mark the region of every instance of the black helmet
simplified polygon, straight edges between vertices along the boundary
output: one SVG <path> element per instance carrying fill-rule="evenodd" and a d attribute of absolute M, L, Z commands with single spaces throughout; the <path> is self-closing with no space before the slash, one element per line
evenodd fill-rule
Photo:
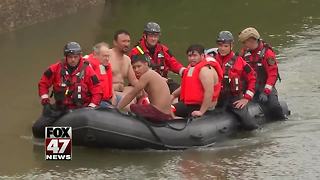
<path fill-rule="evenodd" d="M 218 35 L 216 42 L 219 43 L 219 42 L 226 43 L 233 43 L 234 41 L 234 39 L 232 33 L 229 31 L 221 31 Z"/>
<path fill-rule="evenodd" d="M 144 32 L 151 33 L 160 33 L 161 31 L 159 24 L 158 24 L 154 22 L 149 22 L 145 25 L 144 30 Z"/>
<path fill-rule="evenodd" d="M 64 56 L 67 56 L 69 54 L 73 54 L 78 55 L 82 53 L 82 50 L 80 45 L 76 42 L 68 42 L 64 47 Z"/>

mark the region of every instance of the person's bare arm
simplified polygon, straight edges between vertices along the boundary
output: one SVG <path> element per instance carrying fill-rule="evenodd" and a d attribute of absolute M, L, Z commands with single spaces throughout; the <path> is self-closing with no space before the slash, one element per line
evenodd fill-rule
<path fill-rule="evenodd" d="M 139 80 L 136 84 L 132 90 L 131 90 L 122 98 L 117 107 L 119 108 L 117 109 L 122 109 L 126 106 L 136 97 L 139 92 L 145 88 L 148 83 L 149 79 L 149 77 L 148 73 L 145 73 L 145 74 L 141 76 Z"/>
<path fill-rule="evenodd" d="M 209 70 L 209 67 L 204 67 L 200 70 L 199 77 L 199 78 L 201 82 L 204 89 L 204 95 L 200 110 L 198 111 L 193 111 L 192 114 L 194 116 L 202 116 L 207 110 L 210 106 L 212 101 L 212 97 L 214 92 L 214 88 L 213 87 L 215 82 L 214 81 L 214 76 L 217 76 L 216 72 L 211 67 Z"/>
<path fill-rule="evenodd" d="M 171 98 L 171 102 L 172 104 L 174 100 L 180 96 L 181 90 L 181 86 L 178 88 L 173 92 L 172 91 Z"/>

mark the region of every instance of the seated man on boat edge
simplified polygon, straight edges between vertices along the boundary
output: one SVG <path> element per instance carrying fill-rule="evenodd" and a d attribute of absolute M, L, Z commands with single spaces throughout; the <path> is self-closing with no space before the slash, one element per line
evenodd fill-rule
<path fill-rule="evenodd" d="M 138 81 L 136 77 L 132 68 L 131 60 L 129 56 L 127 56 L 130 50 L 130 34 L 128 31 L 121 29 L 122 30 L 118 30 L 114 33 L 113 42 L 113 47 L 111 50 L 110 59 L 109 59 L 112 69 L 112 76 L 113 88 L 116 95 L 117 104 L 118 103 L 124 95 L 132 89 Z M 133 99 L 131 103 L 129 104 L 135 103 L 137 99 Z M 130 110 L 129 105 L 125 109 Z"/>
<path fill-rule="evenodd" d="M 276 87 L 275 87 L 277 80 L 282 81 L 279 75 L 278 64 L 276 58 L 276 54 L 271 46 L 261 39 L 259 32 L 253 27 L 249 27 L 241 31 L 239 35 L 239 40 L 243 46 L 241 53 L 241 55 L 246 62 L 256 71 L 256 91 L 253 100 L 260 103 L 261 107 L 266 111 L 266 115 L 271 119 L 285 120 L 285 117 L 278 99 L 278 93 Z"/>
<path fill-rule="evenodd" d="M 248 109 L 248 104 L 253 98 L 255 91 L 255 84 L 256 80 L 255 71 L 246 62 L 243 58 L 239 56 L 233 51 L 234 39 L 232 33 L 229 31 L 221 31 L 218 35 L 216 39 L 216 43 L 218 47 L 218 52 L 215 57 L 215 58 L 220 64 L 223 71 L 223 76 L 222 87 L 217 106 L 231 112 L 236 115 L 239 119 L 242 127 L 247 130 L 252 130 L 258 128 L 258 125 L 254 117 L 251 116 Z"/>
<path fill-rule="evenodd" d="M 87 55 L 86 57 L 89 62 L 90 62 L 90 66 L 92 67 L 96 74 L 100 82 L 100 83 L 102 90 L 103 96 L 102 94 L 102 99 L 100 105 L 100 107 L 112 107 L 112 105 L 116 105 L 117 104 L 115 94 L 113 87 L 112 78 L 112 70 L 110 62 L 109 63 L 110 53 L 111 49 L 109 48 L 109 44 L 108 44 L 104 42 L 101 42 L 94 45 L 92 54 Z"/>
<path fill-rule="evenodd" d="M 79 44 L 75 42 L 69 42 L 64 47 L 64 58 L 51 66 L 43 73 L 38 85 L 39 95 L 41 99 L 41 103 L 43 106 L 43 113 L 39 120 L 35 122 L 32 128 L 35 136 L 38 137 L 44 137 L 45 126 L 51 126 L 59 118 L 70 110 L 85 107 L 91 107 L 93 108 L 99 105 L 101 100 L 102 94 L 100 83 L 93 69 L 89 65 L 89 64 L 82 56 L 82 50 Z M 51 105 L 49 94 L 49 91 L 51 87 L 55 101 L 55 105 Z"/>
<path fill-rule="evenodd" d="M 117 107 L 121 110 L 126 106 L 143 90 L 148 94 L 148 98 L 151 104 L 134 104 L 130 105 L 130 110 L 137 115 L 145 118 L 152 121 L 164 121 L 173 119 L 171 111 L 171 106 L 170 91 L 168 86 L 164 78 L 154 70 L 150 69 L 150 62 L 149 58 L 145 55 L 137 55 L 133 56 L 131 61 L 133 69 L 138 79 L 138 83 L 122 98 Z"/>
<path fill-rule="evenodd" d="M 194 44 L 189 46 L 186 52 L 188 58 L 189 64 L 187 68 L 184 72 L 182 77 L 181 86 L 176 90 L 172 93 L 171 98 L 172 100 L 180 96 L 180 102 L 174 104 L 176 110 L 175 115 L 181 117 L 195 116 L 197 117 L 201 116 L 210 109 L 214 109 L 221 89 L 222 70 L 218 62 L 212 57 L 206 57 L 204 53 L 204 48 L 202 45 Z"/>

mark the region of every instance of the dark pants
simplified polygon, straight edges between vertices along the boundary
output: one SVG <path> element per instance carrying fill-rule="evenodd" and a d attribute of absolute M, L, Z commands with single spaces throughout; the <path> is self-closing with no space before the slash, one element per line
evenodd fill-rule
<path fill-rule="evenodd" d="M 201 105 L 187 105 L 182 102 L 178 102 L 178 103 L 172 105 L 174 106 L 176 110 L 175 115 L 181 117 L 190 117 L 192 112 L 198 110 L 200 110 Z"/>
<path fill-rule="evenodd" d="M 265 114 L 268 119 L 277 120 L 285 119 L 285 116 L 282 110 L 282 108 L 279 102 L 278 98 L 278 94 L 276 88 L 273 88 L 271 92 L 268 96 L 268 101 L 265 103 L 261 103 L 259 100 L 259 96 L 261 92 L 257 91 L 254 97 L 254 101 L 259 103 L 263 109 Z"/>
<path fill-rule="evenodd" d="M 253 130 L 258 128 L 259 127 L 257 122 L 253 116 L 251 116 L 248 110 L 248 105 L 247 105 L 241 109 L 235 108 L 233 104 L 236 101 L 242 98 L 238 97 L 234 97 L 230 96 L 232 97 L 220 97 L 217 105 L 216 108 L 221 108 L 226 110 L 236 115 L 238 118 L 241 124 L 241 127 L 245 129 L 246 130 Z"/>
<path fill-rule="evenodd" d="M 170 94 L 172 94 L 176 89 L 180 87 L 180 85 L 176 82 L 171 79 L 168 79 L 167 83 L 170 91 Z"/>

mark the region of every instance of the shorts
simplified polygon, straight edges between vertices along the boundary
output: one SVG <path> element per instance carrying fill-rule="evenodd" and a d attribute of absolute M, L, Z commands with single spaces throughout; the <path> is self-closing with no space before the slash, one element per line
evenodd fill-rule
<path fill-rule="evenodd" d="M 122 96 L 120 95 L 116 95 L 116 105 L 118 105 L 122 98 Z"/>
<path fill-rule="evenodd" d="M 110 101 L 101 101 L 100 103 L 100 107 L 103 108 L 109 108 L 113 107 L 113 106 Z"/>
<path fill-rule="evenodd" d="M 166 114 L 158 110 L 157 108 L 150 104 L 145 105 L 139 104 L 133 104 L 130 106 L 131 112 L 132 112 L 139 116 L 141 116 L 149 120 L 154 122 L 158 122 L 165 121 L 173 119 L 174 118 L 170 115 L 172 114 Z"/>

